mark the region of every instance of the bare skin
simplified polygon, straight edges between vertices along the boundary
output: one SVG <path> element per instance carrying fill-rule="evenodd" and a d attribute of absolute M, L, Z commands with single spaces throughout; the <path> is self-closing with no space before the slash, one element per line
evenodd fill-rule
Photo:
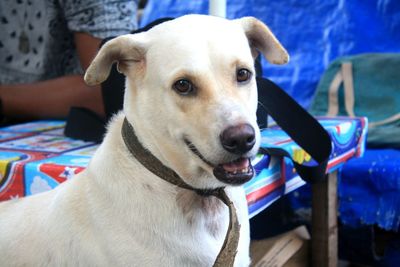
<path fill-rule="evenodd" d="M 100 86 L 90 87 L 86 85 L 83 79 L 83 75 L 72 75 L 61 77 L 54 79 L 27 84 L 0 85 L 0 97 L 2 101 L 3 109 L 3 113 L 6 117 L 25 120 L 30 119 L 53 118 L 65 118 L 72 106 L 76 106 L 88 108 L 103 117 L 104 115 L 104 110 Z M 76 32 L 74 34 L 75 43 L 82 68 L 86 70 L 98 50 L 101 40 L 86 33 Z"/>

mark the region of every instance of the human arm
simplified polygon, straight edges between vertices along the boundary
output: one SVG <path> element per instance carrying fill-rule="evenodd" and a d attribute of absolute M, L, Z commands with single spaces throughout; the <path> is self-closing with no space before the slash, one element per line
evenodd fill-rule
<path fill-rule="evenodd" d="M 45 56 L 39 53 L 40 57 L 35 61 L 38 71 L 29 69 L 26 62 L 30 62 L 25 58 L 19 62 L 14 59 L 13 68 L 6 68 L 4 83 L 0 87 L 0 100 L 2 100 L 3 114 L 11 118 L 23 119 L 48 118 L 65 118 L 71 106 L 85 107 L 104 117 L 104 111 L 100 87 L 88 87 L 84 84 L 82 76 L 77 75 L 60 77 L 55 79 L 27 84 L 15 84 L 15 81 L 30 81 L 44 77 L 55 77 L 61 73 L 79 73 L 76 59 L 78 55 L 82 69 L 85 70 L 99 47 L 100 41 L 109 36 L 116 36 L 127 33 L 136 28 L 136 2 L 131 0 L 105 0 L 93 1 L 89 0 L 75 1 L 65 1 L 57 0 L 58 5 L 53 7 L 60 11 L 53 14 L 62 14 L 62 18 L 54 17 L 50 11 L 50 17 L 43 17 L 42 23 L 49 23 L 57 20 L 66 21 L 65 25 L 61 23 L 50 23 L 47 28 L 34 27 L 39 31 L 43 30 L 43 34 L 50 33 L 50 37 L 44 40 L 50 40 L 50 46 L 45 45 L 46 53 L 56 53 Z M 75 50 L 71 50 L 71 40 L 67 33 L 67 28 L 70 33 L 74 34 Z M 33 54 L 37 55 L 39 49 L 31 46 Z M 33 74 L 33 80 L 30 76 L 24 80 L 24 73 Z M 14 69 L 18 75 L 13 76 L 13 72 L 7 71 Z M 18 38 L 13 45 L 17 45 L 18 54 Z M 11 77 L 17 79 L 9 79 Z M 16 85 L 8 85 L 12 83 Z"/>
<path fill-rule="evenodd" d="M 104 117 L 104 110 L 100 86 L 93 87 L 89 87 L 84 83 L 82 75 L 70 75 L 44 81 L 27 84 L 0 85 L 0 98 L 2 102 L 3 116 L 13 119 L 28 119 L 51 118 L 65 118 L 72 106 L 78 106 L 87 108 Z M 92 59 L 95 55 L 100 44 L 101 40 L 86 33 L 78 32 L 74 32 L 74 39 L 76 48 L 82 68 L 85 70 L 89 65 Z"/>

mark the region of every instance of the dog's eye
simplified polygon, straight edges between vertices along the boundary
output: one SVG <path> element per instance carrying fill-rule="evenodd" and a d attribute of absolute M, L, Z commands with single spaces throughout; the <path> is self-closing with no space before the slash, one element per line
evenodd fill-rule
<path fill-rule="evenodd" d="M 244 82 L 248 81 L 251 77 L 251 72 L 248 70 L 243 68 L 238 70 L 237 69 L 236 77 L 238 82 Z"/>
<path fill-rule="evenodd" d="M 183 95 L 187 95 L 193 92 L 194 91 L 194 87 L 192 83 L 189 81 L 185 79 L 181 79 L 177 81 L 176 81 L 173 86 L 174 90 L 178 92 L 179 94 Z"/>

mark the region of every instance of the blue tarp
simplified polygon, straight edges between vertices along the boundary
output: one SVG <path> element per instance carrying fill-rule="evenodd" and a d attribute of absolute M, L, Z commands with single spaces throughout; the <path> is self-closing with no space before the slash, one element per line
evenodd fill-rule
<path fill-rule="evenodd" d="M 376 224 L 382 228 L 389 230 L 400 231 L 400 150 L 390 149 L 367 149 L 363 158 L 352 159 L 343 166 L 339 186 L 339 194 L 340 204 L 339 208 L 341 221 L 345 224 L 355 226 Z"/>
<path fill-rule="evenodd" d="M 267 63 L 262 59 L 264 76 L 271 79 L 282 87 L 303 106 L 308 108 L 312 99 L 318 81 L 329 63 L 339 56 L 370 52 L 400 52 L 400 1 L 396 0 L 291 0 L 227 0 L 227 17 L 231 19 L 246 16 L 254 16 L 265 22 L 275 34 L 291 55 L 291 62 L 284 66 L 275 66 Z M 141 21 L 142 26 L 158 18 L 165 17 L 175 17 L 191 13 L 208 14 L 208 1 L 166 0 L 149 0 Z"/>

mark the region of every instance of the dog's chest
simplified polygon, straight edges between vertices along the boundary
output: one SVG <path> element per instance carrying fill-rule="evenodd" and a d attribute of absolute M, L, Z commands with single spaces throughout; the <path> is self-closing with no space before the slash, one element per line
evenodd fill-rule
<path fill-rule="evenodd" d="M 226 219 L 228 215 L 227 208 L 220 200 L 213 196 L 201 196 L 193 192 L 186 190 L 181 190 L 177 195 L 176 200 L 179 210 L 182 214 L 184 220 L 189 228 L 199 228 L 200 232 L 204 230 L 214 238 L 220 238 L 221 232 L 225 232 L 227 221 Z"/>
<path fill-rule="evenodd" d="M 147 198 L 147 209 L 143 209 L 134 216 L 135 222 L 132 227 L 131 238 L 129 233 L 122 233 L 109 237 L 116 242 L 118 239 L 118 251 L 121 251 L 121 243 L 123 243 L 126 250 L 133 252 L 124 255 L 120 258 L 121 262 L 136 262 L 140 266 L 160 266 L 160 262 L 164 266 L 212 266 L 223 244 L 229 221 L 228 209 L 221 201 L 214 197 L 207 197 L 205 198 L 186 190 L 182 190 L 174 198 L 164 197 L 161 203 L 159 197 Z M 186 191 L 189 193 L 182 193 Z"/>

